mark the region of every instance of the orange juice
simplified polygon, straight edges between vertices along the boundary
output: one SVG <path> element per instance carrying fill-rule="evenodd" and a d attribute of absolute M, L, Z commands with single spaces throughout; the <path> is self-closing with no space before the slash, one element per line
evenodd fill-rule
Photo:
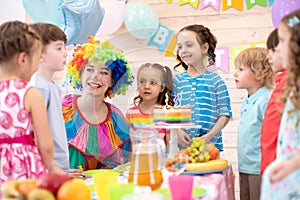
<path fill-rule="evenodd" d="M 159 189 L 163 181 L 163 178 L 160 165 L 159 166 L 159 162 L 161 162 L 159 157 L 158 152 L 142 152 L 136 151 L 138 152 L 133 152 L 132 156 L 130 169 L 129 172 L 128 182 L 132 182 L 139 185 L 146 186 L 150 186 L 152 190 Z"/>

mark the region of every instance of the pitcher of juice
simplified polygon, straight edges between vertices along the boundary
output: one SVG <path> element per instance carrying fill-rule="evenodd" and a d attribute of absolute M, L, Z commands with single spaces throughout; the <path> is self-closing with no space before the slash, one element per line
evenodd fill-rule
<path fill-rule="evenodd" d="M 131 163 L 129 173 L 128 181 L 142 186 L 150 186 L 152 190 L 159 189 L 163 181 L 162 168 L 163 170 L 164 164 L 165 146 L 164 141 L 160 138 L 158 133 L 155 129 L 145 128 L 136 128 L 130 130 L 130 136 L 132 144 L 132 148 Z"/>

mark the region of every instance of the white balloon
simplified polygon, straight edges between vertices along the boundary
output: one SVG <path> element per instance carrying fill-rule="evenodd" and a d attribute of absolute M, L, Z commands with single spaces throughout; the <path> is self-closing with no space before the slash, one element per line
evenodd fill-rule
<path fill-rule="evenodd" d="M 111 34 L 115 32 L 120 28 L 124 21 L 125 9 L 126 1 L 124 0 L 103 0 L 105 1 L 100 1 L 100 6 L 105 9 L 104 17 L 102 23 L 99 28 L 97 34 L 103 35 L 107 35 Z"/>

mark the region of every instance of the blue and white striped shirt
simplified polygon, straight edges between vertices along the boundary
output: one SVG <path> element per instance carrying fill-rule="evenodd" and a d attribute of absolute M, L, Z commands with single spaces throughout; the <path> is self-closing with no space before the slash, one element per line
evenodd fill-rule
<path fill-rule="evenodd" d="M 218 74 L 206 70 L 204 73 L 196 77 L 189 76 L 187 72 L 184 72 L 175 76 L 174 79 L 174 89 L 173 94 L 175 98 L 176 96 L 175 102 L 179 103 L 179 105 L 189 105 L 193 106 L 192 111 L 192 120 L 196 125 L 200 125 L 203 127 L 200 129 L 193 129 L 185 130 L 192 138 L 201 136 L 207 133 L 215 124 L 218 118 L 223 115 L 232 118 L 232 113 L 230 103 L 230 99 L 226 84 Z M 223 132 L 219 132 L 212 138 L 211 142 L 215 143 L 216 147 L 220 150 L 223 150 L 222 133 Z"/>

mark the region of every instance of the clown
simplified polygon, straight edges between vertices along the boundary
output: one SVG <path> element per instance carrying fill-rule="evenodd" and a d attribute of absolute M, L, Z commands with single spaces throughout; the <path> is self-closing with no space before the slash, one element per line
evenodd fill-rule
<path fill-rule="evenodd" d="M 66 78 L 72 87 L 81 91 L 81 95 L 67 95 L 63 101 L 63 113 L 69 148 L 70 168 L 76 169 L 79 166 L 84 166 L 84 170 L 97 169 L 110 169 L 127 162 L 128 160 L 130 146 L 129 135 L 129 129 L 125 119 L 121 111 L 112 104 L 105 101 L 106 97 L 112 98 L 116 94 L 126 94 L 129 85 L 132 84 L 133 78 L 131 71 L 131 67 L 125 57 L 120 50 L 115 48 L 109 41 L 100 42 L 89 36 L 89 42 L 75 48 L 72 58 L 66 67 Z"/>

